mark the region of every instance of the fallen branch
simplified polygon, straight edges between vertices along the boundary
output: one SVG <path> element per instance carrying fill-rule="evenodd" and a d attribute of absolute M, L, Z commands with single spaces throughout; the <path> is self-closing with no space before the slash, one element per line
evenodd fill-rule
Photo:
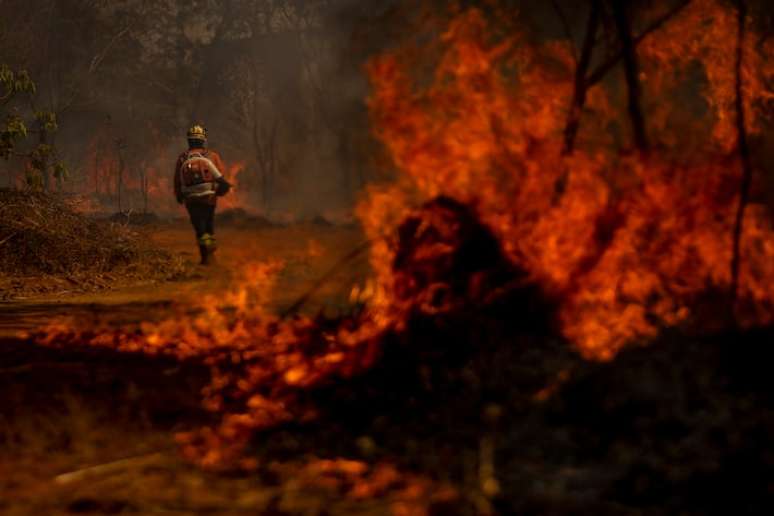
<path fill-rule="evenodd" d="M 0 374 L 11 374 L 24 373 L 39 368 L 68 369 L 78 369 L 76 368 L 86 369 L 86 366 L 81 362 L 39 362 L 37 363 L 31 363 L 13 367 L 5 368 L 0 368 Z"/>
<path fill-rule="evenodd" d="M 162 457 L 162 451 L 155 451 L 150 453 L 122 459 L 76 470 L 56 476 L 53 481 L 58 484 L 63 485 L 87 479 L 92 477 L 113 474 L 117 473 L 128 468 L 146 465 L 154 462 Z"/>
<path fill-rule="evenodd" d="M 15 232 L 10 234 L 2 240 L 0 240 L 0 245 L 2 245 L 12 238 L 18 233 Z"/>
<path fill-rule="evenodd" d="M 280 319 L 285 319 L 290 316 L 296 314 L 322 286 L 326 283 L 344 266 L 370 248 L 373 241 L 369 240 L 360 244 L 334 264 L 331 268 L 316 281 L 309 290 L 305 293 L 280 315 Z"/>

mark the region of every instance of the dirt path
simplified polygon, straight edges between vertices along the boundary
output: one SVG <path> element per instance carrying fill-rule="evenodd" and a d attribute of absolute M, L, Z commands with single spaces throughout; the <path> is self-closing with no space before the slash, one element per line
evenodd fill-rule
<path fill-rule="evenodd" d="M 242 279 L 244 268 L 251 263 L 280 259 L 284 264 L 272 295 L 271 308 L 279 310 L 290 305 L 301 295 L 344 254 L 359 244 L 364 239 L 358 229 L 316 225 L 258 228 L 242 225 L 225 226 L 218 231 L 219 247 L 216 264 L 208 267 L 195 266 L 198 254 L 190 227 L 184 223 L 147 229 L 147 236 L 161 247 L 191 262 L 194 273 L 185 280 L 124 286 L 98 292 L 75 294 L 69 293 L 49 294 L 21 300 L 0 303 L 0 338 L 10 338 L 22 331 L 34 330 L 61 316 L 87 316 L 98 314 L 120 323 L 161 318 L 167 314 L 172 304 L 185 304 L 208 295 L 217 295 L 230 289 Z M 305 309 L 312 311 L 323 310 L 334 311 L 344 308 L 352 286 L 367 276 L 368 268 L 364 257 L 342 271 L 321 289 Z"/>
<path fill-rule="evenodd" d="M 14 515 L 110 514 L 128 512 L 140 514 L 389 514 L 389 506 L 380 500 L 375 508 L 316 491 L 299 496 L 303 457 L 289 461 L 269 481 L 262 477 L 236 478 L 209 474 L 180 459 L 174 439 L 177 430 L 195 428 L 212 417 L 202 409 L 200 391 L 209 380 L 209 369 L 197 363 L 179 363 L 169 358 L 144 356 L 90 348 L 48 349 L 17 337 L 20 331 L 35 331 L 60 316 L 90 317 L 96 315 L 117 324 L 159 319 L 172 314 L 172 306 L 199 301 L 206 295 L 218 296 L 240 282 L 247 264 L 271 260 L 283 261 L 269 307 L 277 311 L 290 305 L 340 258 L 363 240 L 358 229 L 311 225 L 262 228 L 231 226 L 219 228 L 218 264 L 207 268 L 193 265 L 199 256 L 188 224 L 160 226 L 146 233 L 156 244 L 190 261 L 195 274 L 182 281 L 126 286 L 95 293 L 47 295 L 0 304 L 0 513 Z M 332 278 L 306 306 L 307 311 L 344 309 L 352 285 L 363 280 L 369 270 L 364 256 Z"/>

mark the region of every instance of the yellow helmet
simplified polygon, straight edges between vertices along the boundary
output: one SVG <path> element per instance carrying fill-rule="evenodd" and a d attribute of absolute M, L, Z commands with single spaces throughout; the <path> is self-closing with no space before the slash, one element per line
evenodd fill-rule
<path fill-rule="evenodd" d="M 189 129 L 187 133 L 187 138 L 190 140 L 196 140 L 207 141 L 206 130 L 202 125 L 196 124 Z"/>

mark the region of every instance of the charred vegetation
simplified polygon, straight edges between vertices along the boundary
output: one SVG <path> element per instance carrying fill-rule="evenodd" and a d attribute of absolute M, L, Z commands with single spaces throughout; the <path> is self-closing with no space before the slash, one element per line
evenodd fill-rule
<path fill-rule="evenodd" d="M 49 408 L 55 416 L 69 410 L 44 376 L 71 384 L 80 403 L 123 407 L 121 423 L 164 443 L 160 468 L 173 478 L 209 478 L 216 504 L 204 508 L 191 492 L 163 508 L 229 514 L 245 510 L 275 514 L 766 514 L 772 511 L 772 381 L 767 372 L 774 319 L 774 184 L 767 162 L 771 147 L 774 70 L 771 16 L 762 2 L 709 0 L 634 2 L 611 0 L 528 2 L 377 2 L 366 8 L 349 2 L 221 2 L 201 27 L 183 10 L 128 3 L 117 19 L 138 21 L 121 29 L 90 67 L 88 84 L 113 84 L 99 69 L 117 70 L 132 56 L 154 73 L 147 104 L 122 87 L 126 101 L 90 140 L 86 180 L 93 202 L 147 210 L 169 186 L 159 171 L 171 138 L 189 118 L 212 114 L 211 133 L 234 139 L 224 146 L 238 158 L 225 171 L 235 188 L 218 209 L 234 240 L 219 240 L 218 261 L 200 268 L 193 294 L 159 303 L 77 309 L 2 344 L 4 420 L 15 421 Z M 0 260 L 5 252 L 15 273 L 72 274 L 137 270 L 153 262 L 163 271 L 179 256 L 142 247 L 132 229 L 74 213 L 50 194 L 9 191 L 0 207 Z M 99 497 L 78 481 L 125 467 L 142 481 L 147 457 L 56 473 L 90 494 L 62 505 L 68 512 L 149 512 L 156 500 Z M 53 122 L 66 119 L 42 114 L 30 174 L 54 173 Z M 125 128 L 151 105 L 157 107 L 140 137 Z M 24 441 L 24 430 L 10 424 L 0 437 L 7 448 Z M 21 117 L 5 129 L 6 143 L 21 144 Z M 355 85 L 342 78 L 364 63 L 364 77 Z M 35 95 L 24 80 L 8 98 Z M 99 23 L 106 23 L 105 10 L 82 7 Z M 52 182 L 41 179 L 26 187 L 53 190 Z M 69 254 L 65 242 L 74 237 L 83 245 Z M 223 495 L 244 489 L 246 500 Z M 138 34 L 157 37 L 142 47 Z M 53 432 L 56 443 L 73 439 Z"/>

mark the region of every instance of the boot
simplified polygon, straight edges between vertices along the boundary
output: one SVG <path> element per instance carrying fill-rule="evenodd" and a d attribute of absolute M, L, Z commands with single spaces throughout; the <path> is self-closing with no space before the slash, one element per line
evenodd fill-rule
<path fill-rule="evenodd" d="M 216 249 L 216 243 L 213 235 L 206 233 L 200 238 L 200 244 L 204 246 L 205 248 L 204 254 L 206 254 L 206 260 L 203 261 L 203 264 L 209 264 L 214 263 L 214 253 Z"/>
<path fill-rule="evenodd" d="M 201 259 L 200 264 L 202 265 L 206 265 L 210 262 L 209 261 L 208 249 L 206 245 L 200 244 L 199 247 L 200 255 Z"/>

